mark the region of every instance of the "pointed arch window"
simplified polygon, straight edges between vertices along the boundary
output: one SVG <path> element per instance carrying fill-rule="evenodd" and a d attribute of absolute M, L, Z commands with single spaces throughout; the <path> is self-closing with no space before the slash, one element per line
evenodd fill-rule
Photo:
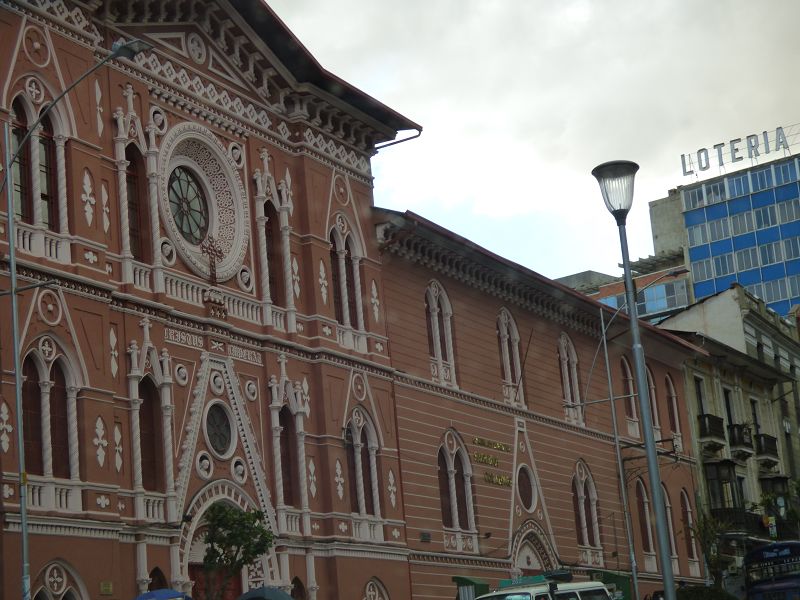
<path fill-rule="evenodd" d="M 440 498 L 442 509 L 442 523 L 445 528 L 471 532 L 476 531 L 474 512 L 472 485 L 472 469 L 466 449 L 454 431 L 447 431 L 443 443 L 438 452 L 438 471 Z"/>
<path fill-rule="evenodd" d="M 362 251 L 354 230 L 349 230 L 345 220 L 339 215 L 337 219 L 337 226 L 332 229 L 329 236 L 333 296 L 336 319 L 343 326 L 359 331 L 365 331 L 365 324 L 363 308 L 363 292 L 361 278 L 361 261 Z"/>
<path fill-rule="evenodd" d="M 57 178 L 56 155 L 53 127 L 49 117 L 45 117 L 41 123 L 41 129 L 39 133 L 39 183 L 41 207 L 40 212 L 43 226 L 52 231 L 57 231 L 59 226 Z"/>
<path fill-rule="evenodd" d="M 566 333 L 562 333 L 559 339 L 558 350 L 559 369 L 561 376 L 562 391 L 566 417 L 569 422 L 584 425 L 584 412 L 580 392 L 577 365 L 577 356 L 572 341 Z"/>
<path fill-rule="evenodd" d="M 519 347 L 520 336 L 515 321 L 509 311 L 504 308 L 500 312 L 497 319 L 497 328 L 498 342 L 501 365 L 501 372 L 503 384 L 503 397 L 506 402 L 517 404 L 524 404 L 524 393 L 522 381 L 522 368 Z"/>
<path fill-rule="evenodd" d="M 432 281 L 426 290 L 425 299 L 426 319 L 429 345 L 431 374 L 435 382 L 452 387 L 456 386 L 454 351 L 453 318 L 452 306 L 444 289 L 438 282 Z"/>
<path fill-rule="evenodd" d="M 678 410 L 678 400 L 677 395 L 673 381 L 670 375 L 665 375 L 665 386 L 667 398 L 669 423 L 671 432 L 675 434 L 680 434 L 681 432 L 679 411 Z"/>
<path fill-rule="evenodd" d="M 265 206 L 265 230 L 267 246 L 267 262 L 269 289 L 272 304 L 279 307 L 285 306 L 286 298 L 281 248 L 281 232 L 280 215 L 271 201 L 266 201 Z"/>
<path fill-rule="evenodd" d="M 23 427 L 25 458 L 25 466 L 28 474 L 40 476 L 44 474 L 43 465 L 42 422 L 41 392 L 39 374 L 36 365 L 31 357 L 27 357 L 23 364 L 23 382 L 22 386 L 23 406 Z"/>
<path fill-rule="evenodd" d="M 143 157 L 134 144 L 129 144 L 126 148 L 125 155 L 126 165 L 125 177 L 127 194 L 129 234 L 129 240 L 131 253 L 134 259 L 141 262 L 149 262 L 149 244 L 147 208 L 147 201 L 144 192 L 146 188 L 146 179 L 143 175 L 144 171 Z"/>
<path fill-rule="evenodd" d="M 638 419 L 636 407 L 636 399 L 634 383 L 631 367 L 626 357 L 622 356 L 620 360 L 620 367 L 623 384 L 623 391 L 625 395 L 624 405 L 626 417 L 630 419 Z"/>
<path fill-rule="evenodd" d="M 288 406 L 284 405 L 279 412 L 280 438 L 279 437 L 283 496 L 283 504 L 287 506 L 295 506 L 297 501 L 296 481 L 297 477 L 297 448 L 295 419 Z"/>
<path fill-rule="evenodd" d="M 680 494 L 681 502 L 681 510 L 683 535 L 686 546 L 686 555 L 691 560 L 697 560 L 697 550 L 695 541 L 694 528 L 693 513 L 686 489 L 682 489 Z"/>
<path fill-rule="evenodd" d="M 12 167 L 14 205 L 16 217 L 26 223 L 33 223 L 33 203 L 31 181 L 31 147 L 30 143 L 21 144 L 28 132 L 27 114 L 20 100 L 16 99 L 12 105 L 13 117 L 11 135 L 11 149 L 13 153 L 18 153 Z"/>
<path fill-rule="evenodd" d="M 660 429 L 660 421 L 657 397 L 657 390 L 654 382 L 654 378 L 649 366 L 646 366 L 646 373 L 649 397 L 653 428 L 658 432 Z"/>
<path fill-rule="evenodd" d="M 640 538 L 642 545 L 643 551 L 648 554 L 654 554 L 650 507 L 650 503 L 645 486 L 641 479 L 637 479 L 636 488 L 636 496 L 637 508 L 640 531 Z"/>
<path fill-rule="evenodd" d="M 350 496 L 351 512 L 366 516 L 372 516 L 380 518 L 380 506 L 378 480 L 378 442 L 377 433 L 372 422 L 362 410 L 356 409 L 346 428 L 345 437 L 345 447 L 347 454 L 348 473 L 350 482 Z"/>
<path fill-rule="evenodd" d="M 50 407 L 50 433 L 52 453 L 53 473 L 54 477 L 66 479 L 70 477 L 69 448 L 69 422 L 67 408 L 67 392 L 64 374 L 59 364 L 55 363 L 52 369 L 52 386 L 49 397 Z"/>
<path fill-rule="evenodd" d="M 662 484 L 662 491 L 668 531 L 669 535 L 670 553 L 673 563 L 673 569 L 677 574 L 678 570 L 678 566 L 676 545 L 674 523 L 672 513 L 672 507 L 670 497 L 666 487 Z"/>
<path fill-rule="evenodd" d="M 160 410 L 160 395 L 155 385 L 150 377 L 144 377 L 139 384 L 139 398 L 141 402 L 139 413 L 141 457 L 142 487 L 147 491 L 163 491 L 163 476 L 162 472 L 163 458 L 163 446 L 161 435 L 159 418 Z"/>
<path fill-rule="evenodd" d="M 594 482 L 589 469 L 583 461 L 578 461 L 572 481 L 573 506 L 575 521 L 577 541 L 579 546 L 595 548 L 601 548 L 600 537 L 598 499 Z"/>

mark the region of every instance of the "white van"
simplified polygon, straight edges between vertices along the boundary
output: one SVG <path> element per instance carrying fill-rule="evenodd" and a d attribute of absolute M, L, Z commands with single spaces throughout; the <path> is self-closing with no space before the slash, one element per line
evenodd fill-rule
<path fill-rule="evenodd" d="M 544 583 L 512 585 L 478 597 L 476 600 L 611 600 L 611 596 L 605 586 L 599 582 L 571 582 L 567 583 L 543 582 Z"/>

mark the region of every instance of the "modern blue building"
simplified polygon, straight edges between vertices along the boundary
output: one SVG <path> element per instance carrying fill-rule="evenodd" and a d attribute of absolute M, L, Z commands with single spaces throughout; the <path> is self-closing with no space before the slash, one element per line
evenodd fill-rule
<path fill-rule="evenodd" d="M 792 305 L 800 304 L 800 189 L 798 185 L 798 158 L 785 157 L 773 161 L 671 190 L 668 197 L 650 203 L 651 221 L 656 256 L 683 247 L 687 266 L 690 270 L 694 300 L 699 300 L 729 288 L 732 282 L 737 282 L 766 302 L 767 306 L 781 315 L 787 315 Z"/>

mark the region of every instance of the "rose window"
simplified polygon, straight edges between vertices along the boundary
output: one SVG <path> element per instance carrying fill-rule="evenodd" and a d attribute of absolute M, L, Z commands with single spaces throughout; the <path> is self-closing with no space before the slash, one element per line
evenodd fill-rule
<path fill-rule="evenodd" d="M 233 430 L 228 413 L 222 405 L 218 403 L 211 406 L 208 411 L 206 418 L 206 429 L 208 441 L 211 448 L 217 455 L 224 456 L 230 451 L 231 447 Z"/>
<path fill-rule="evenodd" d="M 187 168 L 180 166 L 173 170 L 169 178 L 168 191 L 170 209 L 179 232 L 186 241 L 194 245 L 199 245 L 207 235 L 209 224 L 209 215 L 208 204 L 200 184 L 194 174 Z"/>

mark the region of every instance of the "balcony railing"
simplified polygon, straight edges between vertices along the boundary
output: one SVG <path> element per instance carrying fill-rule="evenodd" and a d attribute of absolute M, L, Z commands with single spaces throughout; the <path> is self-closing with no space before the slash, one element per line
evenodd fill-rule
<path fill-rule="evenodd" d="M 778 455 L 777 439 L 775 437 L 765 434 L 756 434 L 755 438 L 756 440 L 756 452 L 759 457 L 769 457 L 777 459 Z"/>
<path fill-rule="evenodd" d="M 740 459 L 748 457 L 754 453 L 753 440 L 751 430 L 749 426 L 744 424 L 732 424 L 728 426 L 728 437 L 730 446 L 732 451 L 739 455 Z"/>
<path fill-rule="evenodd" d="M 726 508 L 711 508 L 711 515 L 725 525 L 728 531 L 740 531 L 759 536 L 764 535 L 764 528 L 762 522 L 762 515 L 748 511 L 742 507 L 730 507 Z"/>
<path fill-rule="evenodd" d="M 708 450 L 716 450 L 724 446 L 726 442 L 724 421 L 722 418 L 712 414 L 702 414 L 698 416 L 699 426 L 699 435 L 700 441 L 704 448 Z"/>

